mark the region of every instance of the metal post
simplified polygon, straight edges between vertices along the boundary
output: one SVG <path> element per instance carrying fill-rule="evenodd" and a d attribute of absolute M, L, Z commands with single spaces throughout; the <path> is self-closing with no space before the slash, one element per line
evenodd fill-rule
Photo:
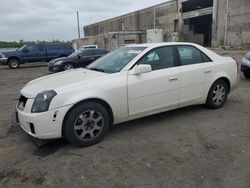
<path fill-rule="evenodd" d="M 218 0 L 213 0 L 213 8 L 212 23 L 213 21 L 212 26 L 212 46 L 216 46 L 218 45 L 217 36 L 218 15 L 218 2 L 219 4 Z"/>
<path fill-rule="evenodd" d="M 228 45 L 227 44 L 227 36 L 228 24 L 228 20 L 229 6 L 229 0 L 227 0 L 226 4 L 227 2 L 226 7 L 226 13 L 225 20 L 226 18 L 225 22 L 225 26 L 224 41 L 224 46 Z"/>
<path fill-rule="evenodd" d="M 154 29 L 156 29 L 156 12 L 154 7 Z"/>
<path fill-rule="evenodd" d="M 77 10 L 77 20 L 78 30 L 78 34 L 79 40 L 81 38 L 80 34 L 80 30 L 79 19 L 79 14 Z"/>

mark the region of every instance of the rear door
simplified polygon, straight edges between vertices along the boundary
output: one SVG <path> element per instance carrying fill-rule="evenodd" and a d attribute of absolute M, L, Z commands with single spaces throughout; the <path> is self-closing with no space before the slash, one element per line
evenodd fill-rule
<path fill-rule="evenodd" d="M 129 112 L 129 116 L 134 117 L 148 114 L 152 114 L 169 109 L 178 107 L 179 103 L 179 97 L 180 75 L 180 68 L 176 64 L 175 57 L 174 48 L 168 46 L 164 47 L 158 48 L 147 53 L 137 64 L 149 64 L 152 68 L 152 72 L 146 73 L 139 75 L 133 75 L 128 72 L 128 90 Z"/>
<path fill-rule="evenodd" d="M 47 61 L 47 53 L 45 47 L 45 45 L 43 44 L 38 44 L 37 59 L 38 61 L 42 62 Z"/>
<path fill-rule="evenodd" d="M 184 106 L 201 102 L 201 101 L 204 96 L 208 86 L 210 77 L 211 77 L 213 70 L 212 64 L 210 63 L 211 61 L 205 54 L 198 49 L 192 46 L 188 45 L 185 45 L 181 46 L 176 46 L 177 50 L 179 59 L 181 66 L 180 65 L 181 75 L 180 100 L 180 106 Z"/>

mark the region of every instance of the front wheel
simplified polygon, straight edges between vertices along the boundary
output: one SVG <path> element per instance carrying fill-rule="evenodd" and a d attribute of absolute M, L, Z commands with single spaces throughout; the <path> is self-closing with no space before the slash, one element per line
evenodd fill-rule
<path fill-rule="evenodd" d="M 74 65 L 71 63 L 66 63 L 63 67 L 64 72 L 65 71 L 74 69 Z"/>
<path fill-rule="evenodd" d="M 98 103 L 94 102 L 86 102 L 77 106 L 71 110 L 67 116 L 65 123 L 65 135 L 67 139 L 68 139 L 70 143 L 81 147 L 85 146 L 89 146 L 95 144 L 99 142 L 103 139 L 109 128 L 110 124 L 110 120 L 109 115 L 107 111 L 103 106 Z"/>
<path fill-rule="evenodd" d="M 225 104 L 227 97 L 229 91 L 227 83 L 223 80 L 217 80 L 211 87 L 209 91 L 207 99 L 206 104 L 207 107 L 212 109 L 216 109 L 220 108 Z"/>
<path fill-rule="evenodd" d="M 13 59 L 15 58 L 11 59 L 8 61 L 8 66 L 12 69 L 14 69 L 19 68 L 20 64 L 20 61 L 17 59 Z"/>

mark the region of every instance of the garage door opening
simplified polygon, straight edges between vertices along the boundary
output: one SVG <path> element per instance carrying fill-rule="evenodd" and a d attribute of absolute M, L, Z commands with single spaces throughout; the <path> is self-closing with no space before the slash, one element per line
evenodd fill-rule
<path fill-rule="evenodd" d="M 185 19 L 184 22 L 184 37 L 185 41 L 198 43 L 199 44 L 204 46 L 209 47 L 211 46 L 212 34 L 212 15 L 204 15 L 206 16 L 192 17 L 194 18 Z"/>

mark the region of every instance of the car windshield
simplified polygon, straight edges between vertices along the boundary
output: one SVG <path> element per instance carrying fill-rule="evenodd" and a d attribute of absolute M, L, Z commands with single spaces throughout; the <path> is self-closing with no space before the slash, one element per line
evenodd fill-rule
<path fill-rule="evenodd" d="M 68 56 L 69 57 L 76 57 L 80 55 L 83 51 L 79 50 L 75 52 Z"/>
<path fill-rule="evenodd" d="M 146 48 L 142 47 L 124 47 L 119 49 L 118 49 L 104 56 L 88 66 L 85 68 L 92 70 L 108 73 L 114 73 L 119 72 L 132 60 L 138 55 Z"/>

